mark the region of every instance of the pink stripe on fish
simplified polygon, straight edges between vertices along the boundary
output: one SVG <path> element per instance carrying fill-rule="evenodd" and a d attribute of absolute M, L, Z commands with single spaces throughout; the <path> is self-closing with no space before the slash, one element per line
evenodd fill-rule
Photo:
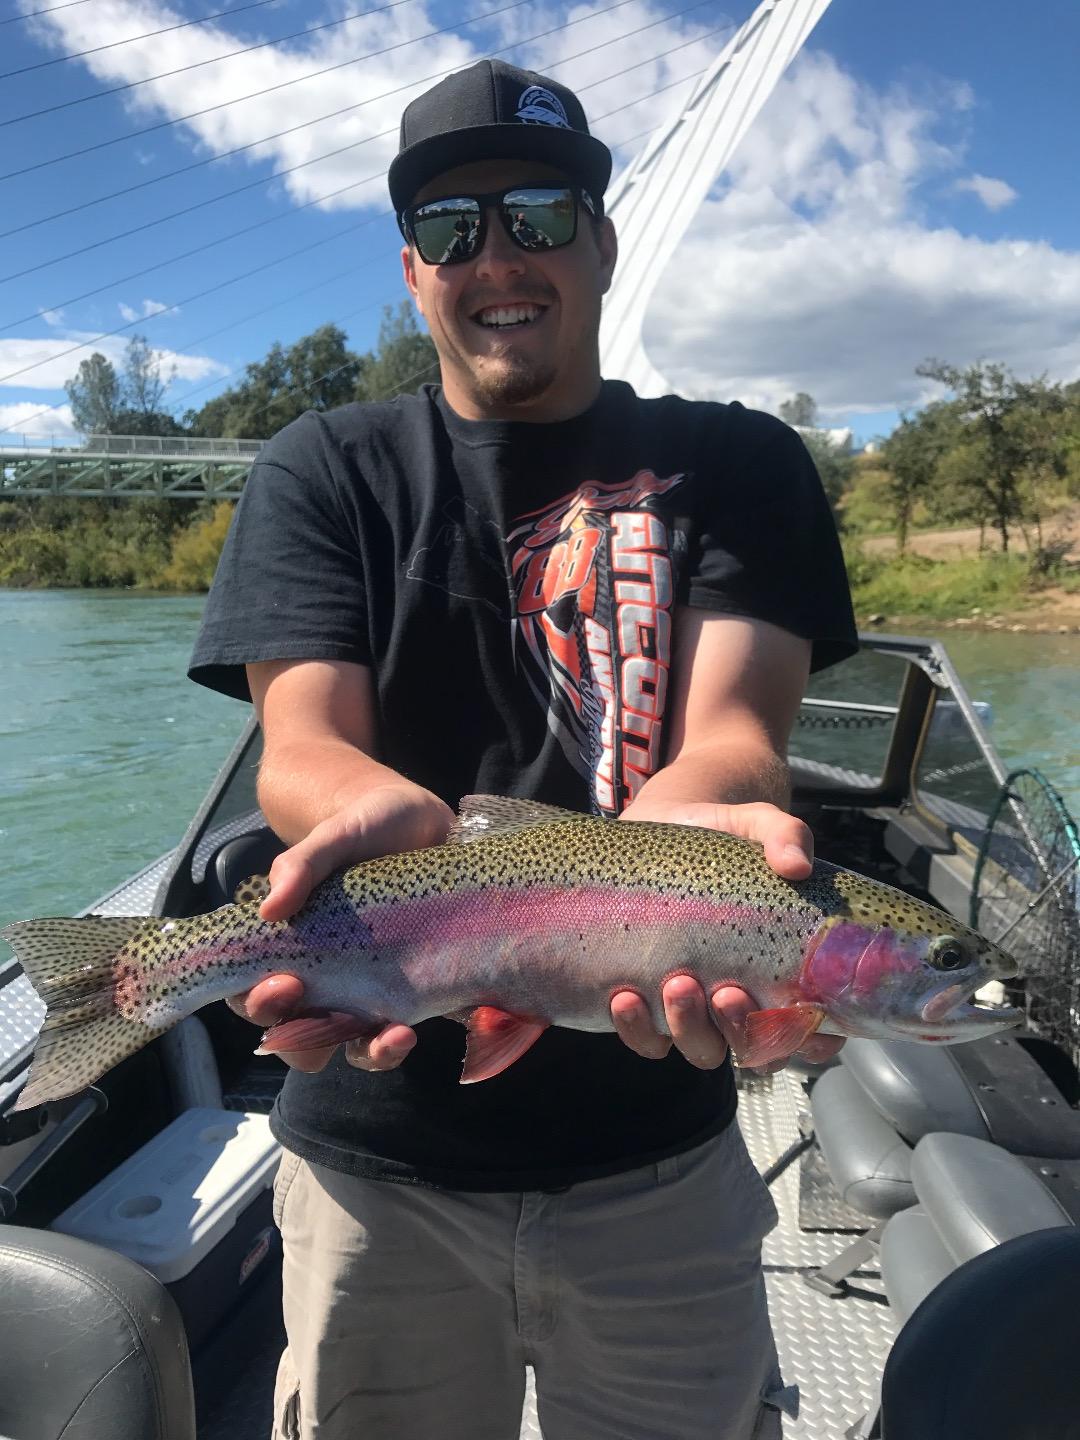
<path fill-rule="evenodd" d="M 376 947 L 406 944 L 422 937 L 445 944 L 516 934 L 525 942 L 536 936 L 549 936 L 556 932 L 581 932 L 622 923 L 634 929 L 702 925 L 735 927 L 778 923 L 782 915 L 731 902 L 714 901 L 698 896 L 675 897 L 649 892 L 601 888 L 569 889 L 534 886 L 501 891 L 491 888 L 460 894 L 442 894 L 408 904 L 366 908 L 363 914 Z"/>

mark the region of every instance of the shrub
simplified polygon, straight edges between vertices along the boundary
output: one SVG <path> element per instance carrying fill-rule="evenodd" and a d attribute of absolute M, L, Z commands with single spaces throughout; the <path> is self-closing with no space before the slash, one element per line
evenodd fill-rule
<path fill-rule="evenodd" d="M 234 507 L 231 502 L 223 501 L 216 504 L 211 514 L 197 520 L 173 537 L 170 559 L 153 582 L 156 588 L 170 589 L 187 592 L 208 590 L 212 581 L 231 521 Z"/>

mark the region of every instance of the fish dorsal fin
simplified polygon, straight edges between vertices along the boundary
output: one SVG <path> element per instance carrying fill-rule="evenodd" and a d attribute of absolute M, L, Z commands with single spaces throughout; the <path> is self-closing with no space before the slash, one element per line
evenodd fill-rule
<path fill-rule="evenodd" d="M 528 799 L 488 795 L 470 795 L 462 798 L 457 817 L 447 837 L 447 843 L 465 844 L 477 839 L 508 834 L 554 822 L 580 821 L 592 818 L 578 812 Z"/>

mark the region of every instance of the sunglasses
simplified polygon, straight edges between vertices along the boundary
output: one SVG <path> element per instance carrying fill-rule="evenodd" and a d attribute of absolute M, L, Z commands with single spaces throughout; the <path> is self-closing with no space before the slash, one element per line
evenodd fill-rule
<path fill-rule="evenodd" d="M 567 246 L 576 238 L 579 202 L 594 219 L 598 208 L 586 191 L 571 187 L 518 186 L 487 194 L 451 196 L 408 206 L 398 220 L 405 238 L 414 245 L 422 260 L 428 265 L 450 265 L 476 259 L 486 240 L 488 213 L 494 208 L 511 240 L 523 250 L 536 253 Z"/>

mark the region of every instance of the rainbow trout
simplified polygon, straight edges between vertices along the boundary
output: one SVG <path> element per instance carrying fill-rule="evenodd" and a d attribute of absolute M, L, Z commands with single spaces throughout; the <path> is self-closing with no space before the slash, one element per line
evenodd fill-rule
<path fill-rule="evenodd" d="M 1020 1021 L 1019 1011 L 973 1003 L 976 989 L 1017 972 L 1009 956 L 948 915 L 892 888 L 818 860 L 806 881 L 787 882 L 767 867 L 761 846 L 722 833 L 690 826 L 598 819 L 523 800 L 468 796 L 447 844 L 369 861 L 329 877 L 290 921 L 262 921 L 257 898 L 187 919 L 85 917 L 18 922 L 2 931 L 48 1010 L 19 1109 L 69 1096 L 203 1005 L 244 991 L 271 973 L 290 972 L 304 981 L 306 1012 L 267 1031 L 259 1053 L 323 1045 L 373 1033 L 383 1022 L 453 1016 L 469 1027 L 462 1083 L 488 1079 L 514 1063 L 551 1024 L 589 1031 L 611 1030 L 610 997 L 621 988 L 640 993 L 658 1030 L 667 1033 L 660 988 L 671 975 L 691 974 L 710 992 L 725 984 L 741 986 L 756 1002 L 738 1060 L 756 1067 L 793 1050 L 815 1032 L 942 1042 L 979 1038 Z"/>

